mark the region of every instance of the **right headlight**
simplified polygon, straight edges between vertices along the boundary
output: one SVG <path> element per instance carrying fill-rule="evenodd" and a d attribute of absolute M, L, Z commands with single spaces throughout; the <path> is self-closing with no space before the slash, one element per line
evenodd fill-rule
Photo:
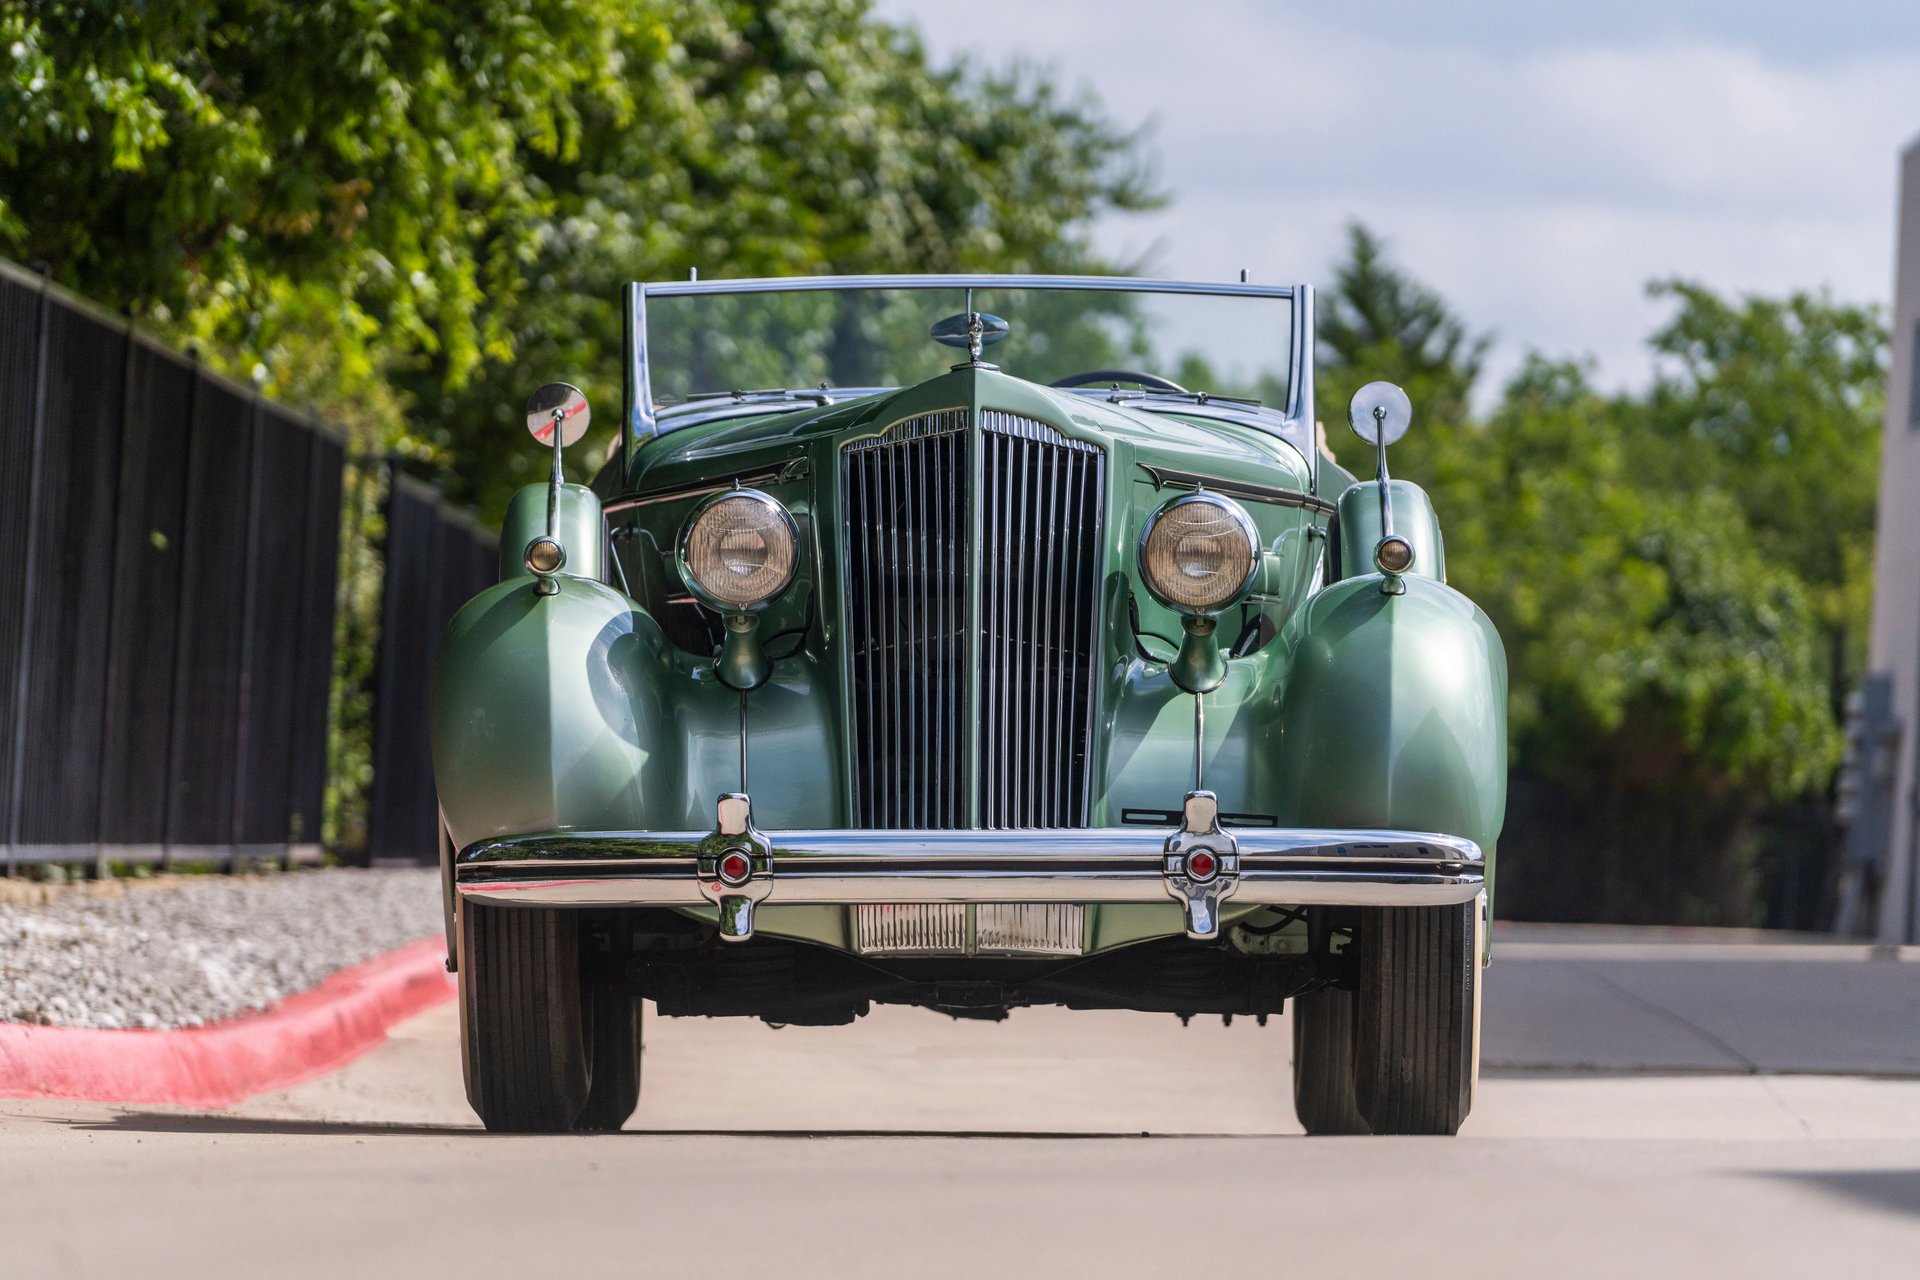
<path fill-rule="evenodd" d="M 792 583 L 797 566 L 797 529 L 791 516 L 777 500 L 756 490 L 735 489 L 710 496 L 692 513 L 681 535 L 678 550 L 683 579 L 690 590 L 711 608 L 724 613 L 752 612 L 777 598 Z"/>
<path fill-rule="evenodd" d="M 1245 594 L 1259 565 L 1260 551 L 1258 533 L 1249 515 L 1236 503 L 1203 490 L 1168 501 L 1152 514 L 1142 532 L 1139 557 L 1141 578 L 1154 597 L 1169 607 L 1187 614 L 1211 614 L 1228 606 Z"/>

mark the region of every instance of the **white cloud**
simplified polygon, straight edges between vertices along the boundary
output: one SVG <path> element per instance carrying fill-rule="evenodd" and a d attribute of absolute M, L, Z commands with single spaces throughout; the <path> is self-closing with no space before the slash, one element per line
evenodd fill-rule
<path fill-rule="evenodd" d="M 1670 48 L 1605 49 L 1532 58 L 1521 71 L 1549 117 L 1566 125 L 1598 172 L 1617 176 L 1631 184 L 1617 194 L 1625 204 L 1682 203 L 1723 209 L 1733 216 L 1764 217 L 1785 205 L 1793 209 L 1862 208 L 1858 183 L 1885 191 L 1892 172 L 1891 144 L 1920 127 L 1920 55 L 1864 57 L 1812 70 L 1779 66 L 1742 51 L 1696 45 Z M 1747 201 L 1766 201 L 1766 207 L 1740 208 Z"/>
<path fill-rule="evenodd" d="M 882 13 L 921 25 L 937 55 L 970 51 L 993 63 L 1036 58 L 1069 83 L 1087 83 L 1123 124 L 1154 118 L 1153 146 L 1175 206 L 1148 218 L 1112 219 L 1097 230 L 1101 245 L 1123 254 L 1158 245 L 1156 272 L 1225 279 L 1245 265 L 1261 280 L 1318 279 L 1338 252 L 1343 222 L 1356 216 L 1389 236 L 1401 261 L 1448 296 L 1476 326 L 1497 330 L 1495 380 L 1533 346 L 1558 355 L 1593 353 L 1607 382 L 1638 382 L 1650 368 L 1642 344 L 1661 313 L 1643 294 L 1645 281 L 1678 274 L 1724 289 L 1773 292 L 1827 286 L 1842 298 L 1881 301 L 1890 289 L 1895 154 L 1920 128 L 1920 32 L 1861 29 L 1850 45 L 1836 36 L 1805 56 L 1751 28 L 1756 9 L 1700 3 L 1639 40 L 1631 27 L 1557 29 L 1536 20 L 1523 40 L 1484 26 L 1467 35 L 1389 20 L 1399 5 L 1361 5 L 1381 18 L 1363 25 L 1348 10 L 1293 4 L 1168 6 L 1143 0 L 1054 0 L 1045 7 L 984 0 L 957 7 L 887 2 Z"/>

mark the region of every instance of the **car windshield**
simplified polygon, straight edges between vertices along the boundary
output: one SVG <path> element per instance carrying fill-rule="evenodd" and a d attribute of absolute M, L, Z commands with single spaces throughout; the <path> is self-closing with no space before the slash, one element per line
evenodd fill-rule
<path fill-rule="evenodd" d="M 1251 399 L 1276 407 L 1286 406 L 1293 319 L 1292 300 L 1283 289 L 1260 294 L 1172 292 L 1116 287 L 1025 287 L 944 283 L 913 286 L 839 286 L 710 293 L 691 291 L 704 286 L 650 286 L 646 302 L 646 364 L 653 402 L 659 407 L 741 390 L 899 387 L 923 381 L 966 359 L 965 350 L 942 345 L 929 336 L 935 323 L 975 311 L 1005 320 L 1008 333 L 982 356 L 1017 377 L 1041 383 L 1108 371 L 1154 375 L 1190 392 Z M 1094 385 L 1139 386 L 1123 379 L 1101 378 Z"/>

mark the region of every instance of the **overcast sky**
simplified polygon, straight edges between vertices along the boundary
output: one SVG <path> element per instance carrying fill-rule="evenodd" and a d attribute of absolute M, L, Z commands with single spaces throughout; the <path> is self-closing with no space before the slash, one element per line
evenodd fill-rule
<path fill-rule="evenodd" d="M 1920 0 L 1604 0 L 1597 4 L 1512 0 L 1447 5 L 1413 0 L 955 0 L 878 0 L 881 14 L 919 27 L 936 56 L 969 53 L 997 66 L 1025 58 L 1096 94 L 1121 123 L 1152 123 L 1150 146 L 1173 204 L 1162 213 L 1108 220 L 1096 232 L 1108 252 L 1146 258 L 1150 275 L 1229 280 L 1244 266 L 1259 282 L 1322 281 L 1353 217 L 1387 236 L 1394 256 L 1498 338 L 1490 382 L 1503 378 L 1526 349 L 1594 356 L 1608 385 L 1645 379 L 1644 339 L 1665 312 L 1643 295 L 1646 280 L 1678 274 L 1727 290 L 1778 292 L 1827 285 L 1842 299 L 1885 302 L 1891 288 L 1895 156 L 1920 133 Z"/>

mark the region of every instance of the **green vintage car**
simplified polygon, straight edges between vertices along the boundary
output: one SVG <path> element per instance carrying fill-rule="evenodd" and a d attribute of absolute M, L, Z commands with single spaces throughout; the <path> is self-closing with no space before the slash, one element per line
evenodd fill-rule
<path fill-rule="evenodd" d="M 462 607 L 439 648 L 433 730 L 452 961 L 460 977 L 467 1095 L 490 1130 L 616 1130 L 638 1105 L 643 1000 L 664 1016 L 746 1016 L 778 1024 L 848 1024 L 880 1001 L 993 1020 L 1031 1004 L 1265 1018 L 1293 1005 L 1294 1101 L 1309 1134 L 1454 1133 L 1470 1111 L 1477 1068 L 1479 986 L 1506 772 L 1504 651 L 1485 614 L 1446 584 L 1441 532 L 1424 491 L 1386 474 L 1386 448 L 1409 424 L 1407 397 L 1384 382 L 1362 389 L 1349 413 L 1371 481 L 1338 467 L 1316 431 L 1311 288 L 1034 276 L 876 276 L 675 282 L 630 286 L 627 406 L 594 485 L 563 483 L 559 457 L 591 420 L 584 398 L 562 383 L 534 396 L 528 426 L 552 452 L 552 480 L 519 492 L 504 522 L 501 581 Z"/>

